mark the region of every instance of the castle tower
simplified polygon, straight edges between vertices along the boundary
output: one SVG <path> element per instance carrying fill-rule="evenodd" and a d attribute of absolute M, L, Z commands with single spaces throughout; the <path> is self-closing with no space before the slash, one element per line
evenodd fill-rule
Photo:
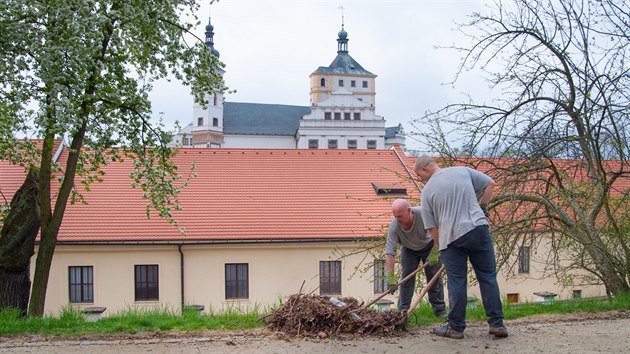
<path fill-rule="evenodd" d="M 349 55 L 348 48 L 348 36 L 343 23 L 337 39 L 338 48 L 336 57 L 329 66 L 321 66 L 310 75 L 310 94 L 311 114 L 302 117 L 296 138 L 298 148 L 334 148 L 385 149 L 385 122 L 383 118 L 375 114 L 375 83 L 376 75 L 363 68 L 360 64 Z"/>
<path fill-rule="evenodd" d="M 220 147 L 224 144 L 223 123 L 223 92 L 215 92 L 206 95 L 207 108 L 197 103 L 193 104 L 192 137 L 191 145 L 195 147 Z M 219 58 L 219 52 L 214 47 L 214 34 L 210 19 L 205 29 L 205 43 L 208 48 L 215 57 Z M 225 72 L 220 66 L 217 70 L 222 77 Z"/>

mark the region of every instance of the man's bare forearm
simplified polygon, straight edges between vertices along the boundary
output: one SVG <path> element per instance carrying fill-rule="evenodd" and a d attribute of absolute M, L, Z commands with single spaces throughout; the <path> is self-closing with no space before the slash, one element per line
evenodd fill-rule
<path fill-rule="evenodd" d="M 391 255 L 387 254 L 386 257 L 385 268 L 386 272 L 393 272 L 394 270 L 394 265 L 395 259 L 393 255 Z"/>
<path fill-rule="evenodd" d="M 427 229 L 427 231 L 432 238 L 434 242 L 434 247 L 439 247 L 439 236 L 438 229 L 434 227 L 435 228 L 431 228 Z"/>
<path fill-rule="evenodd" d="M 496 184 L 494 181 L 490 181 L 486 187 L 485 188 L 479 200 L 479 204 L 486 207 L 491 200 L 493 196 L 494 192 L 494 188 Z"/>

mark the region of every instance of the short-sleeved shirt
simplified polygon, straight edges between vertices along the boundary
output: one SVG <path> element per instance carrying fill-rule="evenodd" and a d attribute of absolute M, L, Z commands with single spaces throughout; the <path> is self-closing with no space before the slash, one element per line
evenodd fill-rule
<path fill-rule="evenodd" d="M 386 254 L 396 256 L 397 246 L 399 243 L 406 248 L 417 251 L 423 249 L 431 242 L 432 238 L 426 232 L 422 220 L 420 207 L 412 207 L 411 209 L 414 216 L 414 222 L 410 230 L 404 230 L 394 217 L 390 224 L 386 244 Z"/>
<path fill-rule="evenodd" d="M 449 244 L 472 230 L 476 227 L 482 225 L 488 225 L 488 221 L 478 202 L 478 198 L 483 192 L 486 187 L 493 180 L 488 175 L 467 167 L 452 167 L 442 169 L 433 174 L 423 188 L 421 196 L 421 213 L 424 224 L 427 229 L 437 227 L 439 235 L 439 250 L 446 249 Z"/>

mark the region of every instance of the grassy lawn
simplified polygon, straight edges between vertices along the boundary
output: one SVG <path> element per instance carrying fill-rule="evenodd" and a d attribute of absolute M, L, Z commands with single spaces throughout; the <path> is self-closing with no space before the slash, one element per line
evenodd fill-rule
<path fill-rule="evenodd" d="M 161 310 L 144 311 L 132 310 L 119 314 L 105 317 L 95 322 L 86 322 L 82 314 L 77 309 L 67 309 L 58 317 L 48 316 L 41 318 L 21 318 L 17 310 L 0 310 L 0 336 L 27 334 L 49 335 L 73 337 L 90 334 L 130 333 L 149 332 L 247 329 L 265 326 L 263 322 L 258 319 L 262 316 L 256 311 L 245 312 L 234 309 L 218 313 L 200 313 L 195 310 L 185 310 L 182 314 L 177 311 Z M 616 296 L 612 300 L 602 299 L 590 299 L 557 301 L 545 304 L 533 303 L 514 305 L 504 305 L 504 315 L 507 320 L 539 314 L 564 314 L 576 312 L 597 312 L 630 309 L 630 295 Z M 428 326 L 445 321 L 434 317 L 430 305 L 424 300 L 410 319 L 409 326 Z M 478 304 L 467 309 L 467 320 L 487 320 L 482 306 Z"/>
<path fill-rule="evenodd" d="M 547 303 L 526 303 L 510 305 L 504 300 L 503 304 L 504 319 L 509 320 L 540 314 L 567 314 L 577 312 L 601 312 L 617 310 L 626 310 L 630 309 L 630 294 L 615 297 L 610 300 L 601 298 L 555 301 Z M 444 319 L 434 318 L 432 308 L 428 302 L 423 301 L 410 318 L 409 325 L 414 326 L 427 326 L 439 323 L 443 323 Z M 487 318 L 480 300 L 477 304 L 468 307 L 466 316 L 467 320 L 477 320 L 486 321 Z"/>
<path fill-rule="evenodd" d="M 216 314 L 212 313 L 202 314 L 195 310 L 186 310 L 182 313 L 166 310 L 127 311 L 123 313 L 106 317 L 94 322 L 86 322 L 82 314 L 77 309 L 65 309 L 59 317 L 47 316 L 42 318 L 20 317 L 19 311 L 11 309 L 0 311 L 0 336 L 5 335 L 34 334 L 64 336 L 77 336 L 88 334 L 128 333 L 169 331 L 222 330 L 246 329 L 264 326 L 259 320 L 260 315 L 256 312 L 248 313 L 237 311 L 229 311 Z"/>

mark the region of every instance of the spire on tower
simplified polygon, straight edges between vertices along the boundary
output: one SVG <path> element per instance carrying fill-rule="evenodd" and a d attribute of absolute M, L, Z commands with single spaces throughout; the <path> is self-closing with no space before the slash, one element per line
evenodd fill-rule
<path fill-rule="evenodd" d="M 338 34 L 338 40 L 337 38 L 338 46 L 338 53 L 343 52 L 348 52 L 348 39 L 347 37 L 348 35 L 344 28 L 344 15 L 343 10 L 344 10 L 343 6 L 339 6 L 338 8 L 342 11 L 342 28 L 340 32 Z"/>
<path fill-rule="evenodd" d="M 206 29 L 205 36 L 206 34 L 205 42 L 206 46 L 210 49 L 212 54 L 218 58 L 221 54 L 214 48 L 214 44 L 213 39 L 214 34 L 213 30 L 214 28 L 211 24 L 211 20 L 209 17 L 209 20 L 208 25 L 204 28 Z"/>

